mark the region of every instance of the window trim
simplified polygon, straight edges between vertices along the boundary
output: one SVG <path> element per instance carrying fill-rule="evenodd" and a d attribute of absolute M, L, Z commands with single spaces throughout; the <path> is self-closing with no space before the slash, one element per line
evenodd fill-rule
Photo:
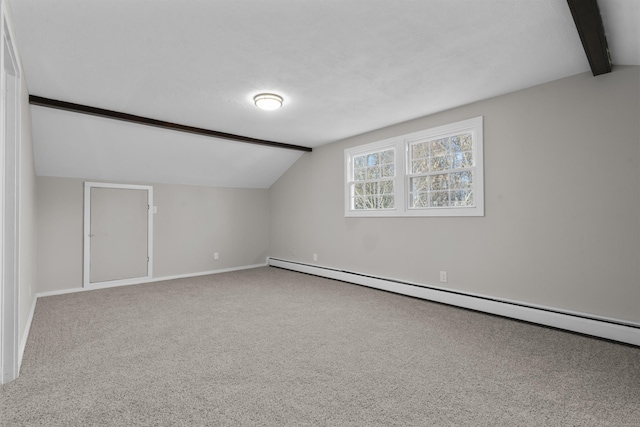
<path fill-rule="evenodd" d="M 345 217 L 443 217 L 466 216 L 484 216 L 484 178 L 483 137 L 483 116 L 473 118 L 374 142 L 345 149 L 344 154 L 344 201 Z M 470 131 L 473 135 L 473 156 L 475 160 L 473 186 L 475 207 L 444 207 L 410 208 L 408 194 L 409 190 L 410 168 L 409 145 L 422 140 L 430 140 Z M 356 210 L 351 208 L 351 193 L 353 158 L 370 152 L 381 151 L 387 148 L 394 148 L 395 152 L 394 203 L 394 209 L 380 209 Z"/>

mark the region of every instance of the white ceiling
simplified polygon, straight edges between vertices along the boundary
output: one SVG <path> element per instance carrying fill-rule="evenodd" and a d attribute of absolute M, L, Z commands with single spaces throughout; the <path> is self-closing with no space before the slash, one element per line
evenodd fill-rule
<path fill-rule="evenodd" d="M 223 140 L 151 127 L 32 105 L 34 156 L 38 176 L 57 176 L 105 181 L 125 181 L 129 182 L 183 184 L 220 187 L 267 188 L 301 156 L 302 152 Z"/>
<path fill-rule="evenodd" d="M 250 137 L 312 147 L 466 104 L 590 70 L 566 0 L 221 0 L 11 0 L 16 37 L 30 94 Z M 242 144 L 94 118 L 32 106 L 37 174 L 101 179 L 267 188 L 300 156 L 300 152 Z M 599 0 L 614 65 L 640 65 L 640 0 Z M 261 91 L 276 91 L 286 100 L 282 109 L 270 113 L 256 109 L 250 100 Z M 203 159 L 213 162 L 209 169 Z"/>

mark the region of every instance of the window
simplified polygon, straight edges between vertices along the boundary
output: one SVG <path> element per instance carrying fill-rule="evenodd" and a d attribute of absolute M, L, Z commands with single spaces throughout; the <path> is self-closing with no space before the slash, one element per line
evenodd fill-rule
<path fill-rule="evenodd" d="M 393 209 L 395 206 L 394 187 L 395 169 L 395 152 L 394 147 L 357 155 L 353 159 L 353 179 L 351 183 L 351 205 L 358 210 L 385 209 Z"/>
<path fill-rule="evenodd" d="M 473 178 L 474 172 L 473 135 L 470 131 L 446 136 L 414 142 L 408 144 L 409 167 L 408 177 L 409 197 L 409 208 L 474 207 Z"/>
<path fill-rule="evenodd" d="M 345 216 L 484 216 L 483 177 L 482 116 L 472 119 L 347 149 L 345 151 L 345 171 L 346 177 L 345 200 Z"/>

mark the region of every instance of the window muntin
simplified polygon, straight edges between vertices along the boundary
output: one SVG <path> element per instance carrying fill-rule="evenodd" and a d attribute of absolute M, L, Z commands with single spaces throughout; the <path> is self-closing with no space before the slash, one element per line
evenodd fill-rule
<path fill-rule="evenodd" d="M 483 125 L 483 117 L 477 117 L 458 122 L 359 146 L 345 149 L 345 216 L 359 217 L 392 216 L 484 216 Z"/>
<path fill-rule="evenodd" d="M 393 209 L 395 206 L 395 191 L 394 187 L 395 169 L 395 149 L 392 147 L 380 150 L 356 155 L 351 158 L 350 171 L 351 169 L 350 189 L 351 199 L 350 206 L 352 210 L 366 210 Z"/>

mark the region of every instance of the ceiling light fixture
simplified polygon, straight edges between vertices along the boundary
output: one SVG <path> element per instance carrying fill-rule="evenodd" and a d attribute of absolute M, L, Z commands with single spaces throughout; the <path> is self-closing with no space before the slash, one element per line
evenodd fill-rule
<path fill-rule="evenodd" d="M 262 93 L 257 95 L 253 98 L 256 106 L 261 109 L 266 110 L 275 110 L 281 107 L 283 103 L 283 98 L 278 95 L 270 93 Z"/>

